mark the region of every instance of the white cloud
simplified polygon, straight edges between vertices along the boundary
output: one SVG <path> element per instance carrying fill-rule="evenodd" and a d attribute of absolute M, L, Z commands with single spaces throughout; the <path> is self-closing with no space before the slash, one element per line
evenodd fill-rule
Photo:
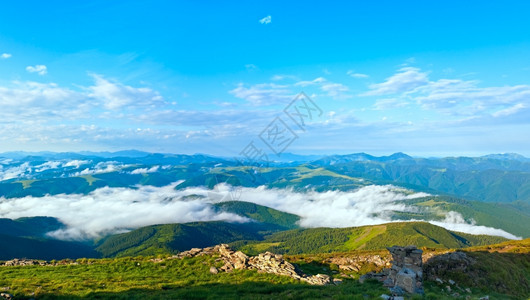
<path fill-rule="evenodd" d="M 27 161 L 26 162 L 22 164 L 17 166 L 13 166 L 5 168 L 4 167 L 0 168 L 0 181 L 24 177 L 28 176 L 31 173 L 32 169 Z"/>
<path fill-rule="evenodd" d="M 0 56 L 0 58 L 4 59 L 8 59 L 8 58 L 12 57 L 12 55 L 8 53 L 2 53 Z"/>
<path fill-rule="evenodd" d="M 61 239 L 78 239 L 95 238 L 110 233 L 115 233 L 153 224 L 178 223 L 198 221 L 227 220 L 237 222 L 243 222 L 249 219 L 232 214 L 223 212 L 216 212 L 209 203 L 202 199 L 181 199 L 182 196 L 197 193 L 204 193 L 204 189 L 189 189 L 185 191 L 177 191 L 174 184 L 169 186 L 159 188 L 147 186 L 140 186 L 135 189 L 123 188 L 100 188 L 87 195 L 59 195 L 39 197 L 29 197 L 10 199 L 0 198 L 0 216 L 14 219 L 26 216 L 48 216 L 57 218 L 69 227 L 65 230 L 60 230 L 49 234 L 50 236 Z"/>
<path fill-rule="evenodd" d="M 137 88 L 125 85 L 118 82 L 113 82 L 104 78 L 101 75 L 91 74 L 95 81 L 94 85 L 88 88 L 90 92 L 88 96 L 95 99 L 103 104 L 104 107 L 111 110 L 116 110 L 131 107 L 143 107 L 145 108 L 154 107 L 163 103 L 163 98 L 159 93 L 148 88 Z"/>
<path fill-rule="evenodd" d="M 421 72 L 420 69 L 411 67 L 406 67 L 399 69 L 398 73 L 386 79 L 386 81 L 381 83 L 376 84 L 372 84 L 368 87 L 372 90 L 363 94 L 369 96 L 374 96 L 392 94 L 396 94 L 410 92 L 419 87 L 428 84 L 428 78 L 427 73 Z"/>
<path fill-rule="evenodd" d="M 295 86 L 299 86 L 303 87 L 320 84 L 328 81 L 326 79 L 322 77 L 318 77 L 313 80 L 309 81 L 300 81 L 296 83 L 295 82 Z"/>
<path fill-rule="evenodd" d="M 246 64 L 245 67 L 247 70 L 248 71 L 255 71 L 260 69 L 256 66 L 257 65 L 252 64 Z"/>
<path fill-rule="evenodd" d="M 271 77 L 272 82 L 273 81 L 279 81 L 288 79 L 293 80 L 299 80 L 296 76 L 290 75 L 286 75 L 278 74 Z"/>
<path fill-rule="evenodd" d="M 375 109 L 384 109 L 385 104 L 395 108 L 395 103 L 403 106 L 412 102 L 416 103 L 425 110 L 434 110 L 446 114 L 457 116 L 488 117 L 501 118 L 527 111 L 530 106 L 530 85 L 524 85 L 493 87 L 480 87 L 478 81 L 473 80 L 449 79 L 429 80 L 427 72 L 423 72 L 417 68 L 407 67 L 402 69 L 382 83 L 369 85 L 371 90 L 361 95 L 368 96 L 377 96 L 389 94 L 394 94 L 392 100 L 385 99 L 377 100 Z"/>
<path fill-rule="evenodd" d="M 361 73 L 358 73 L 352 70 L 348 70 L 350 71 L 347 71 L 347 75 L 348 75 L 354 78 L 368 78 L 369 76 L 369 75 Z"/>
<path fill-rule="evenodd" d="M 383 99 L 377 100 L 373 106 L 375 110 L 385 110 L 399 108 L 407 106 L 410 104 L 406 99 L 399 99 L 391 98 L 389 99 Z"/>
<path fill-rule="evenodd" d="M 160 166 L 154 166 L 150 168 L 142 168 L 136 169 L 132 171 L 131 170 L 131 174 L 144 174 L 157 172 L 159 170 Z"/>
<path fill-rule="evenodd" d="M 47 216 L 56 217 L 68 226 L 66 230 L 51 233 L 52 236 L 63 239 L 71 239 L 94 238 L 103 235 L 155 224 L 221 220 L 236 222 L 244 222 L 249 219 L 229 213 L 215 211 L 211 205 L 214 201 L 226 201 L 232 198 L 222 196 L 231 192 L 233 188 L 225 184 L 216 185 L 215 193 L 202 187 L 194 187 L 181 190 L 174 189 L 177 183 L 164 187 L 139 186 L 134 189 L 126 188 L 100 188 L 87 195 L 59 195 L 39 197 L 29 197 L 9 199 L 0 198 L 0 217 L 11 218 L 38 216 Z M 410 212 L 417 212 L 418 208 L 404 204 L 403 200 L 428 196 L 424 193 L 414 193 L 387 184 L 386 186 L 367 186 L 351 192 L 332 191 L 320 192 L 311 191 L 303 192 L 296 192 L 290 189 L 244 188 L 240 190 L 240 200 L 246 201 L 274 208 L 281 211 L 295 214 L 301 216 L 300 225 L 304 227 L 347 227 L 378 224 L 390 222 L 393 211 Z M 504 236 L 510 238 L 517 238 L 502 230 L 477 225 L 466 222 L 458 213 L 450 212 L 442 222 L 429 221 L 434 224 L 453 230 L 477 234 L 488 234 Z M 191 199 L 182 198 L 191 195 L 201 195 L 202 197 Z"/>
<path fill-rule="evenodd" d="M 467 233 L 479 235 L 483 234 L 504 237 L 510 239 L 521 239 L 521 237 L 518 237 L 503 230 L 489 227 L 476 225 L 475 220 L 470 220 L 470 222 L 466 222 L 466 221 L 460 213 L 451 211 L 446 214 L 444 221 L 428 221 L 431 223 L 438 226 L 454 231 Z"/>
<path fill-rule="evenodd" d="M 321 86 L 321 90 L 325 92 L 326 92 L 327 96 L 334 98 L 347 98 L 350 96 L 343 94 L 349 91 L 348 87 L 342 84 L 338 83 L 326 83 Z"/>
<path fill-rule="evenodd" d="M 518 103 L 512 106 L 498 111 L 492 114 L 493 117 L 502 117 L 512 115 L 528 107 L 524 104 L 522 103 Z"/>
<path fill-rule="evenodd" d="M 72 160 L 63 160 L 61 161 L 50 161 L 37 165 L 31 165 L 27 162 L 23 163 L 16 163 L 11 161 L 11 165 L 5 167 L 0 165 L 0 181 L 12 179 L 29 178 L 33 178 L 39 173 L 50 170 L 57 170 L 61 168 L 70 168 L 70 170 L 74 170 L 79 168 L 82 165 L 90 163 L 90 161 Z"/>
<path fill-rule="evenodd" d="M 51 83 L 46 84 L 34 82 L 21 82 L 15 81 L 13 86 L 8 87 L 0 86 L 0 99 L 2 103 L 2 108 L 0 111 L 0 121 L 18 123 L 27 121 L 32 122 L 43 119 L 46 120 L 80 118 L 86 117 L 85 114 L 90 105 L 85 101 L 86 97 L 82 94 L 66 88 L 59 87 L 57 84 Z"/>
<path fill-rule="evenodd" d="M 72 168 L 76 169 L 80 168 L 80 166 L 91 163 L 91 161 L 85 160 L 70 160 L 72 161 L 68 161 L 65 165 L 64 163 L 64 167 L 74 167 Z"/>
<path fill-rule="evenodd" d="M 264 24 L 270 24 L 272 21 L 271 15 L 269 15 L 259 20 L 259 23 Z"/>
<path fill-rule="evenodd" d="M 304 87 L 313 86 L 317 86 L 321 91 L 325 92 L 325 95 L 334 99 L 344 99 L 349 98 L 352 96 L 347 94 L 350 88 L 340 83 L 329 82 L 326 78 L 322 77 L 318 77 L 313 80 L 307 81 L 300 81 L 295 83 L 294 85 Z"/>
<path fill-rule="evenodd" d="M 270 105 L 281 104 L 286 104 L 293 99 L 294 95 L 293 94 L 286 85 L 280 85 L 272 83 L 266 83 L 253 85 L 249 87 L 245 87 L 245 85 L 241 83 L 238 87 L 230 91 L 231 94 L 238 98 L 243 99 L 256 106 Z"/>
<path fill-rule="evenodd" d="M 36 65 L 34 66 L 28 66 L 27 65 L 26 70 L 31 73 L 36 73 L 40 75 L 43 75 L 47 74 L 47 67 L 44 65 Z"/>
<path fill-rule="evenodd" d="M 71 174 L 70 176 L 74 177 L 78 176 L 89 175 L 107 173 L 119 171 L 125 168 L 132 166 L 133 165 L 124 164 L 114 161 L 103 161 L 105 162 L 100 162 L 93 167 L 91 168 L 86 168 L 82 171 Z"/>

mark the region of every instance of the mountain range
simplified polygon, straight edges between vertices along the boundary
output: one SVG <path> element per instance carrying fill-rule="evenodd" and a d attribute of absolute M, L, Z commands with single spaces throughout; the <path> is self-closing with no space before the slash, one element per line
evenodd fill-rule
<path fill-rule="evenodd" d="M 327 156 L 286 154 L 282 159 L 265 166 L 242 165 L 233 159 L 202 155 L 157 154 L 132 150 L 119 152 L 39 153 L 15 152 L 0 154 L 0 215 L 1 235 L 5 245 L 0 251 L 0 260 L 20 256 L 36 258 L 95 257 L 141 255 L 178 252 L 191 247 L 202 247 L 219 243 L 228 243 L 250 252 L 266 250 L 292 254 L 381 248 L 402 241 L 412 242 L 425 247 L 458 248 L 499 242 L 508 236 L 530 238 L 530 160 L 517 154 L 497 154 L 474 157 L 419 158 L 400 153 L 378 157 L 363 153 Z M 55 239 L 60 236 L 54 233 L 79 229 L 60 216 L 24 214 L 25 206 L 17 206 L 25 200 L 44 201 L 74 201 L 81 198 L 86 201 L 104 193 L 138 191 L 152 196 L 159 188 L 167 198 L 146 197 L 131 204 L 152 201 L 162 207 L 170 203 L 197 207 L 189 211 L 174 211 L 174 215 L 191 214 L 200 207 L 202 216 L 181 223 L 154 217 L 147 225 L 112 226 L 91 236 Z M 281 194 L 290 193 L 311 205 L 320 201 L 335 201 L 331 194 L 346 198 L 355 197 L 349 205 L 361 205 L 363 196 L 349 196 L 368 191 L 372 186 L 386 190 L 376 195 L 374 204 L 390 192 L 395 197 L 378 205 L 389 206 L 379 213 L 376 208 L 364 215 L 377 224 L 361 226 L 347 223 L 326 228 L 303 227 L 308 218 L 303 209 L 284 209 L 280 200 L 269 199 L 271 193 Z M 230 188 L 230 193 L 223 189 L 223 183 Z M 310 198 L 315 197 L 329 200 L 315 200 Z M 15 207 L 18 217 L 13 217 Z"/>

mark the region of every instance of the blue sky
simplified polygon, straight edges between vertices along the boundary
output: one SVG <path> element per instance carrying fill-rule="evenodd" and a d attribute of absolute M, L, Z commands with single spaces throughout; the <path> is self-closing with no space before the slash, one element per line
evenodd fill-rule
<path fill-rule="evenodd" d="M 269 152 L 277 150 L 259 136 L 272 125 L 282 124 L 297 137 L 282 151 L 306 154 L 367 152 L 374 154 L 387 154 L 399 151 L 421 156 L 478 155 L 489 153 L 516 152 L 530 156 L 530 81 L 530 41 L 529 2 L 519 1 L 488 3 L 477 1 L 447 1 L 436 3 L 421 1 L 324 2 L 246 1 L 215 2 L 211 1 L 15 1 L 2 4 L 0 19 L 0 151 L 61 151 L 137 149 L 156 152 L 197 153 L 236 156 L 252 142 L 257 149 Z M 322 111 L 300 128 L 283 111 L 299 92 L 305 92 Z M 273 123 L 278 116 L 285 123 Z"/>

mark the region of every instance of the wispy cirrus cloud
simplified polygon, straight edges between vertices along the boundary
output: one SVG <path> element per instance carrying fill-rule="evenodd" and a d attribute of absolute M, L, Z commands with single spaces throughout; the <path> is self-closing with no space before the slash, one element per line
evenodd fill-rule
<path fill-rule="evenodd" d="M 370 77 L 369 75 L 361 73 L 356 72 L 352 70 L 348 70 L 347 73 L 348 76 L 355 78 L 366 78 Z"/>
<path fill-rule="evenodd" d="M 351 98 L 351 94 L 348 94 L 349 88 L 343 84 L 339 83 L 332 82 L 323 77 L 318 77 L 314 79 L 307 81 L 299 81 L 294 84 L 294 86 L 303 87 L 315 86 L 319 88 L 323 92 L 325 96 L 330 97 L 334 99 L 342 99 Z"/>
<path fill-rule="evenodd" d="M 266 83 L 251 85 L 247 87 L 245 84 L 241 83 L 234 89 L 230 90 L 230 94 L 231 94 L 238 98 L 246 100 L 249 103 L 255 106 L 273 105 L 280 104 L 286 104 L 293 98 L 295 94 L 290 90 L 288 85 L 283 85 L 272 83 Z"/>
<path fill-rule="evenodd" d="M 417 68 L 411 67 L 405 67 L 400 69 L 399 69 L 397 73 L 387 78 L 384 82 L 370 85 L 370 91 L 364 93 L 363 95 L 368 96 L 376 96 L 400 93 L 404 93 L 412 91 L 416 88 L 425 85 L 429 83 L 427 73 L 421 72 L 421 70 Z"/>

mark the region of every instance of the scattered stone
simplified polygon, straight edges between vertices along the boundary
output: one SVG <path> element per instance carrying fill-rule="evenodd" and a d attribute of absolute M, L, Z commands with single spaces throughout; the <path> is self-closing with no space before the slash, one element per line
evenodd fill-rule
<path fill-rule="evenodd" d="M 451 295 L 456 298 L 461 296 L 460 295 L 458 292 L 456 292 Z"/>
<path fill-rule="evenodd" d="M 488 295 L 480 298 L 478 299 L 480 300 L 489 300 L 489 296 Z"/>
<path fill-rule="evenodd" d="M 437 277 L 436 277 L 435 281 L 441 284 L 445 283 L 444 282 L 443 280 Z"/>
<path fill-rule="evenodd" d="M 455 283 L 455 281 L 454 281 L 450 279 L 448 280 L 449 284 L 454 285 Z"/>
<path fill-rule="evenodd" d="M 211 266 L 210 269 L 210 273 L 213 274 L 218 274 L 219 271 L 218 270 L 215 266 Z"/>
<path fill-rule="evenodd" d="M 446 290 L 449 292 L 453 291 L 452 290 L 450 286 L 446 286 Z"/>
<path fill-rule="evenodd" d="M 471 294 L 473 292 L 469 289 L 471 288 L 466 288 L 465 290 L 466 292 Z"/>

